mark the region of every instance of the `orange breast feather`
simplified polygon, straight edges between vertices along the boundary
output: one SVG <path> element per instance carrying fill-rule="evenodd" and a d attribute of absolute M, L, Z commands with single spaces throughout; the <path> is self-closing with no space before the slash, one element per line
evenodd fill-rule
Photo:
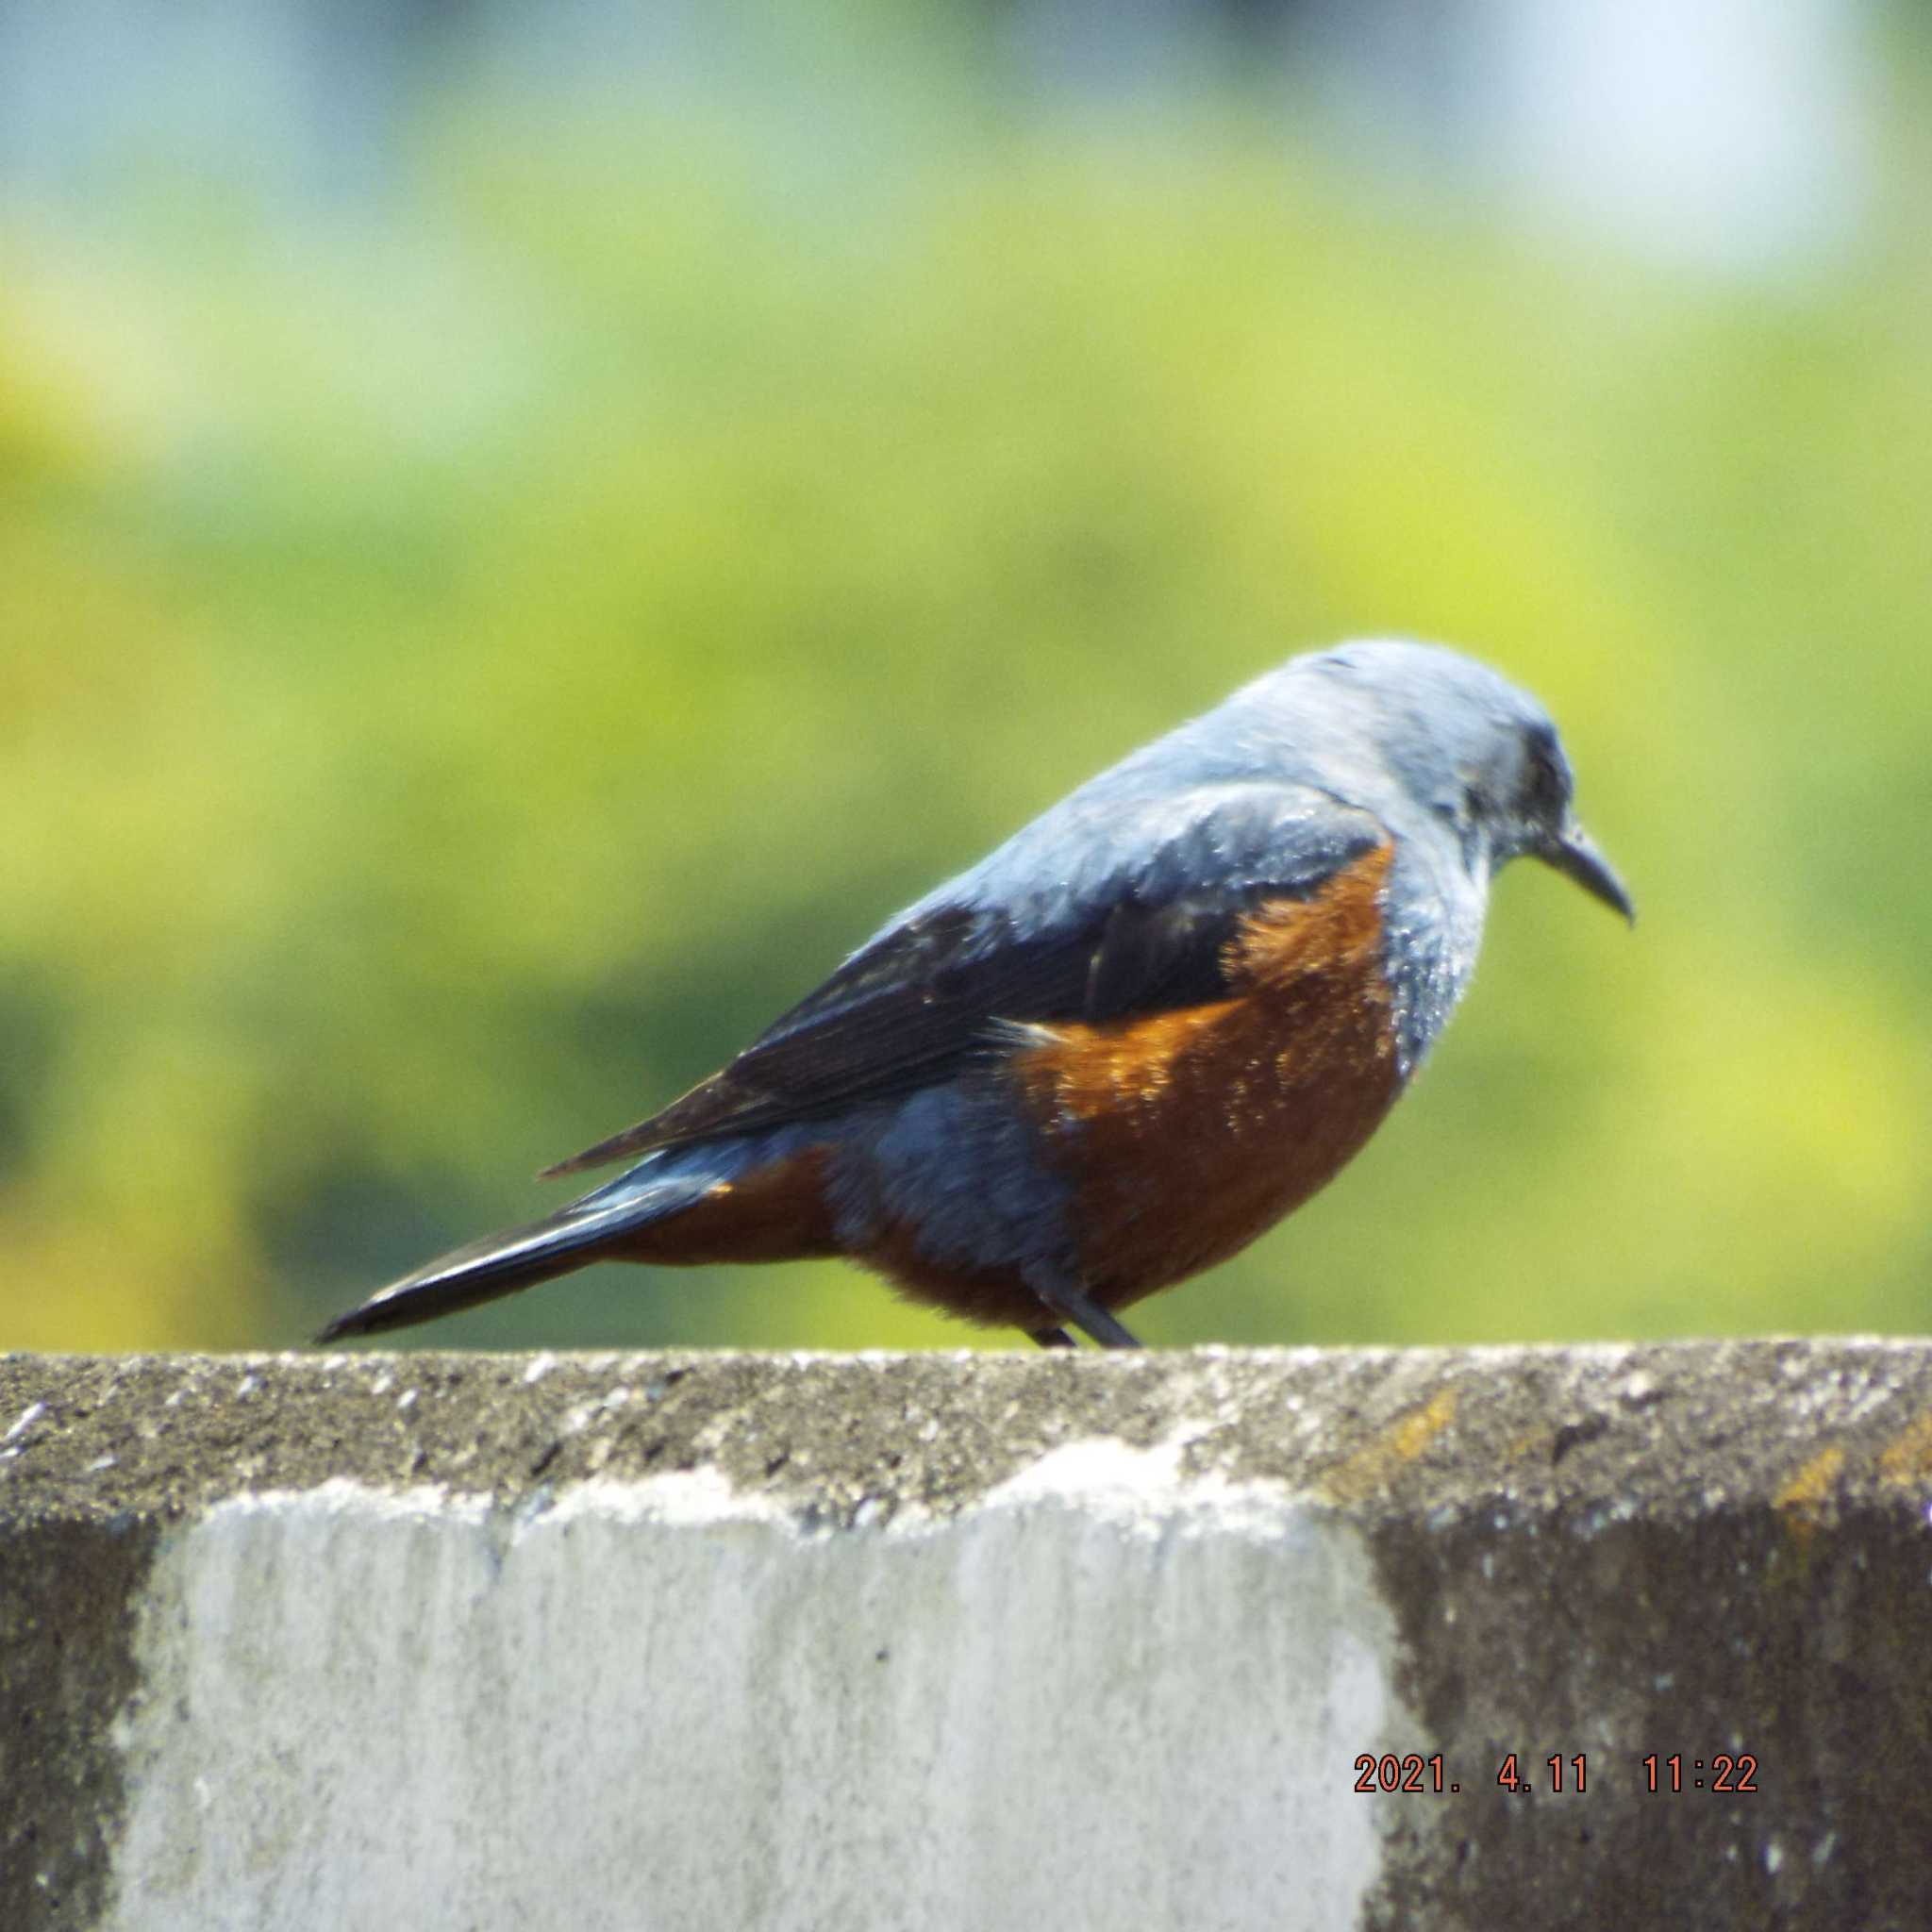
<path fill-rule="evenodd" d="M 1252 912 L 1227 951 L 1231 996 L 1207 1005 L 1095 1024 L 1058 1024 L 1053 1039 L 1018 1056 L 1012 1066 L 1042 1124 L 1044 1146 L 1073 1180 L 1084 1283 L 1104 1305 L 1119 1307 L 1232 1255 L 1324 1185 L 1366 1141 L 1400 1091 L 1391 995 L 1382 969 L 1381 893 L 1392 850 L 1385 843 L 1307 900 L 1281 900 Z"/>

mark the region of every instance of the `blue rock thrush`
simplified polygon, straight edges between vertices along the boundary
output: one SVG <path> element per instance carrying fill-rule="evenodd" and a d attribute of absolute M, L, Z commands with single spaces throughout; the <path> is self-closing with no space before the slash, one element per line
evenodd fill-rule
<path fill-rule="evenodd" d="M 1075 1328 L 1103 1345 L 1134 1345 L 1116 1310 L 1231 1256 L 1324 1186 L 1366 1141 L 1424 1058 L 1472 975 L 1493 874 L 1520 854 L 1541 858 L 1628 918 L 1626 890 L 1572 813 L 1572 774 L 1553 723 L 1537 702 L 1487 668 L 1437 645 L 1376 640 L 1298 657 L 1077 789 L 978 863 L 908 908 L 725 1067 L 657 1114 L 548 1171 L 559 1174 L 626 1159 L 626 1172 L 539 1222 L 472 1243 L 408 1274 L 330 1324 L 323 1340 L 388 1329 L 465 1307 L 606 1257 L 665 1265 L 843 1256 L 880 1272 L 911 1298 L 1060 1347 Z"/>

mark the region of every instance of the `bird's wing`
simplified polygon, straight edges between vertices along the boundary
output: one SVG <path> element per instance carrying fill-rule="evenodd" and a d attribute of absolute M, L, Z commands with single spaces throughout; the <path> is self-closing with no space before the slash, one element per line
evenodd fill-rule
<path fill-rule="evenodd" d="M 725 1067 L 655 1116 L 548 1170 L 558 1175 L 669 1146 L 805 1121 L 928 1086 L 1006 1051 L 1014 1027 L 1070 1020 L 1100 1021 L 1204 1003 L 1226 991 L 1225 953 L 1243 915 L 1267 901 L 1305 897 L 1388 839 L 1375 818 L 1310 788 L 1241 782 L 1124 805 L 1094 800 L 1085 809 L 1050 814 L 893 922 Z"/>

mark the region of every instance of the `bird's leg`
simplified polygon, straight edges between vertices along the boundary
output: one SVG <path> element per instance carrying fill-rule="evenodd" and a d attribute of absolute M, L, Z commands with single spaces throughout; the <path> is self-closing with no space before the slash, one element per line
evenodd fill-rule
<path fill-rule="evenodd" d="M 1142 1345 L 1120 1321 L 1091 1298 L 1072 1277 L 1055 1269 L 1041 1267 L 1025 1271 L 1026 1282 L 1051 1313 L 1073 1324 L 1100 1346 L 1110 1348 L 1138 1348 Z"/>
<path fill-rule="evenodd" d="M 1076 1345 L 1062 1326 L 1047 1326 L 1027 1331 L 1029 1339 L 1043 1349 L 1069 1349 Z"/>

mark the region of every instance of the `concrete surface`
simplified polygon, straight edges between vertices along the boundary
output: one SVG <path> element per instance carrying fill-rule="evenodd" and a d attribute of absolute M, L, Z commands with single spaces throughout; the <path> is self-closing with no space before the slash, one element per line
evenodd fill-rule
<path fill-rule="evenodd" d="M 1551 1350 L 814 1357 L 707 1356 L 0 1358 L 0 1927 L 127 1928 L 1179 1927 L 1914 1927 L 1932 1924 L 1932 1345 L 1830 1341 Z M 1358 1757 L 1422 1758 L 1422 1792 L 1357 1792 Z M 1528 1790 L 1496 1783 L 1509 1753 Z"/>

